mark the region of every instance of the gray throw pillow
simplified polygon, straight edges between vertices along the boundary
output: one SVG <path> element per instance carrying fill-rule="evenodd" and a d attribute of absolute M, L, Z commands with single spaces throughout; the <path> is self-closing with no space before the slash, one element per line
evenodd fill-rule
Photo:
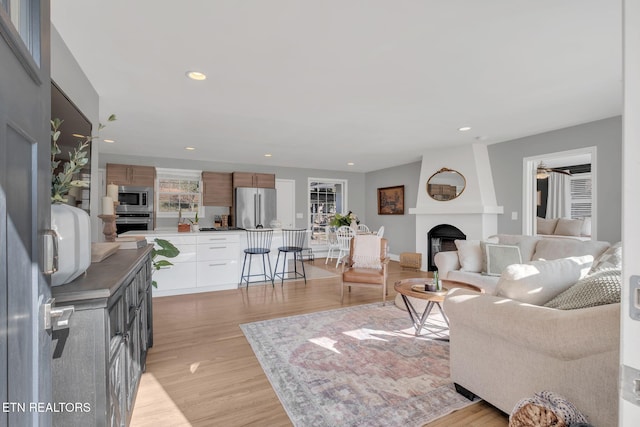
<path fill-rule="evenodd" d="M 583 308 L 620 302 L 621 294 L 621 269 L 611 268 L 613 269 L 603 269 L 586 276 L 571 287 L 558 295 L 545 304 L 545 307 L 567 310 Z"/>
<path fill-rule="evenodd" d="M 608 249 L 594 261 L 594 263 L 591 269 L 591 273 L 605 269 L 609 269 L 613 268 L 620 269 L 622 268 L 622 247 L 621 242 L 617 242 Z"/>
<path fill-rule="evenodd" d="M 494 276 L 500 276 L 504 269 L 509 265 L 522 263 L 522 259 L 519 246 L 513 245 L 503 245 L 486 243 L 482 245 L 483 255 L 483 267 L 487 267 L 483 270 L 483 274 Z"/>

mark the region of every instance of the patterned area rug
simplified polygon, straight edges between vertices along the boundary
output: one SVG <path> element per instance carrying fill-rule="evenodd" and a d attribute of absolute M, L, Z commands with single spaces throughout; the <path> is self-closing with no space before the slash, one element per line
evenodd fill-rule
<path fill-rule="evenodd" d="M 392 305 L 384 307 L 378 303 L 270 320 L 240 325 L 294 426 L 419 426 L 473 403 L 456 393 L 449 377 L 449 345 L 447 341 L 430 338 L 430 333 L 415 338 L 408 314 Z"/>

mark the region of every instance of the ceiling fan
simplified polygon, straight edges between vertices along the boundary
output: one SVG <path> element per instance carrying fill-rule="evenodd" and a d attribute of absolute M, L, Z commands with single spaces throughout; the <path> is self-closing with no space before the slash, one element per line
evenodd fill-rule
<path fill-rule="evenodd" d="M 547 167 L 543 162 L 540 162 L 537 168 L 536 178 L 539 179 L 543 179 L 548 178 L 550 173 L 557 173 L 566 175 L 571 176 L 571 172 L 568 171 L 563 169 Z"/>

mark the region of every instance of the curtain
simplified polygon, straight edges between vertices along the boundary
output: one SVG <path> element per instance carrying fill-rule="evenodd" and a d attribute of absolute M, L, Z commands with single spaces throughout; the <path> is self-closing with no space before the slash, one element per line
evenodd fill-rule
<path fill-rule="evenodd" d="M 553 172 L 549 174 L 548 183 L 548 196 L 546 218 L 561 218 L 570 217 L 571 200 L 570 193 L 570 180 L 568 175 Z"/>

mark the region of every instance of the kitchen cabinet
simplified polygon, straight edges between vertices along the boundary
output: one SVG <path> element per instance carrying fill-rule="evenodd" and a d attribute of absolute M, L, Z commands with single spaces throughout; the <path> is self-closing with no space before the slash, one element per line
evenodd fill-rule
<path fill-rule="evenodd" d="M 275 174 L 257 173 L 237 172 L 233 172 L 233 188 L 240 187 L 274 188 L 275 188 Z"/>
<path fill-rule="evenodd" d="M 232 173 L 212 172 L 202 172 L 203 192 L 203 197 L 202 204 L 205 206 L 226 206 L 231 207 L 233 203 L 233 177 Z"/>
<path fill-rule="evenodd" d="M 214 289 L 229 289 L 229 283 L 237 287 L 238 279 L 238 258 L 240 251 L 240 235 L 237 233 L 226 233 L 222 234 L 214 233 L 208 233 L 197 236 L 197 287 L 214 287 Z"/>
<path fill-rule="evenodd" d="M 144 248 L 136 250 L 120 250 L 101 262 L 92 264 L 85 275 L 65 285 L 52 288 L 52 293 L 57 305 L 74 305 L 75 311 L 70 318 L 68 328 L 56 328 L 53 332 L 54 348 L 52 365 L 54 402 L 77 402 L 85 404 L 88 409 L 84 410 L 53 412 L 53 426 L 125 426 L 129 424 L 141 375 L 145 368 L 147 351 L 153 344 L 152 300 L 151 289 L 151 245 Z"/>
<path fill-rule="evenodd" d="M 124 185 L 144 187 L 154 187 L 156 174 L 155 167 L 149 166 L 130 165 L 118 164 L 112 164 L 108 163 L 106 166 L 106 179 L 108 184 L 112 183 L 118 185 Z"/>
<path fill-rule="evenodd" d="M 154 295 L 164 295 L 172 293 L 179 293 L 183 290 L 196 287 L 197 276 L 197 267 L 196 263 L 197 259 L 197 240 L 195 234 L 191 233 L 181 233 L 184 235 L 174 235 L 170 236 L 156 235 L 144 235 L 149 243 L 153 243 L 155 238 L 165 239 L 174 245 L 180 252 L 177 257 L 172 258 L 156 257 L 157 261 L 165 259 L 174 265 L 154 271 L 153 278 L 157 284 L 157 288 L 154 289 Z M 161 248 L 156 245 L 157 249 Z"/>

